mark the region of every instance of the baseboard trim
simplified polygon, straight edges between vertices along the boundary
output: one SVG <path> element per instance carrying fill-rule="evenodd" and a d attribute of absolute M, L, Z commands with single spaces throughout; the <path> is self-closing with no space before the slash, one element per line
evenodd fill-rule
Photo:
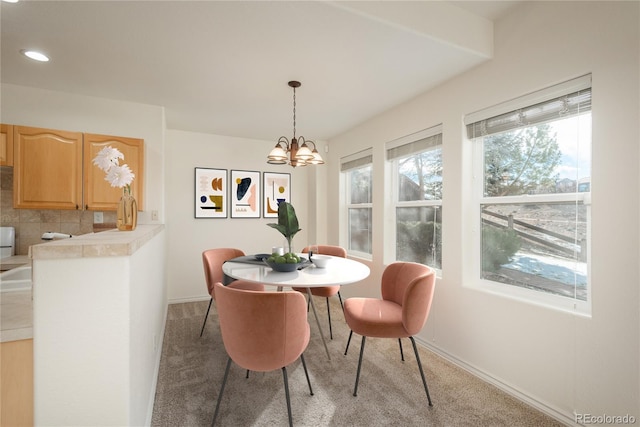
<path fill-rule="evenodd" d="M 151 387 L 147 412 L 147 418 L 146 416 L 145 426 L 150 426 L 152 421 L 153 412 L 155 401 L 156 392 L 162 353 L 165 330 L 167 321 L 168 311 L 168 305 L 166 305 L 164 313 L 164 317 L 162 321 L 162 327 L 160 333 L 160 337 L 158 341 L 158 346 L 156 352 L 156 357 L 154 371 L 155 373 Z"/>
<path fill-rule="evenodd" d="M 500 380 L 454 356 L 438 347 L 431 344 L 416 336 L 415 339 L 419 344 L 460 368 L 488 383 L 496 387 L 504 392 L 528 405 L 533 407 L 556 420 L 568 426 L 580 426 L 576 422 L 573 414 L 567 414 L 545 403 L 538 400 L 516 388 Z"/>
<path fill-rule="evenodd" d="M 203 301 L 208 301 L 212 298 L 208 295 L 204 296 L 183 298 L 169 299 L 168 302 L 169 305 L 174 304 L 185 303 Z"/>

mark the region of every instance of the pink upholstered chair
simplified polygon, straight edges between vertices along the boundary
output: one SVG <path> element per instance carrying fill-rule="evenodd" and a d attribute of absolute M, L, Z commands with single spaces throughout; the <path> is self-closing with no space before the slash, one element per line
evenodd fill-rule
<path fill-rule="evenodd" d="M 281 369 L 283 374 L 287 407 L 290 427 L 293 425 L 286 367 L 300 357 L 311 394 L 313 393 L 303 353 L 309 343 L 310 333 L 305 298 L 298 292 L 260 292 L 236 289 L 216 283 L 214 289 L 221 333 L 224 345 L 229 357 L 217 402 L 212 425 L 215 424 L 232 360 L 246 370 L 264 372 Z"/>
<path fill-rule="evenodd" d="M 243 251 L 233 248 L 217 248 L 207 250 L 202 253 L 202 259 L 204 268 L 205 280 L 208 292 L 211 297 L 202 327 L 200 336 L 202 336 L 211 306 L 214 299 L 214 284 L 218 282 L 224 282 L 223 277 L 222 264 L 226 261 L 241 256 L 245 255 Z M 230 286 L 259 291 L 265 290 L 263 284 L 257 284 L 246 282 L 238 281 L 232 283 Z"/>
<path fill-rule="evenodd" d="M 415 341 L 413 336 L 420 331 L 426 322 L 430 309 L 433 297 L 435 284 L 435 272 L 430 268 L 421 264 L 409 262 L 396 262 L 387 266 L 383 273 L 381 283 L 382 299 L 366 298 L 348 298 L 344 304 L 345 319 L 351 330 L 345 351 L 346 356 L 353 332 L 362 336 L 361 347 L 353 396 L 357 396 L 358 383 L 360 374 L 366 337 L 397 338 L 399 342 L 402 360 L 404 361 L 401 339 L 407 337 L 411 340 L 427 397 L 429 406 L 433 406 Z"/>
<path fill-rule="evenodd" d="M 335 286 L 317 287 L 310 288 L 312 295 L 326 298 L 330 334 L 330 338 L 333 339 L 332 332 L 331 318 L 330 314 L 329 297 L 336 295 L 338 296 L 341 306 L 344 312 L 344 308 L 340 292 L 340 285 Z M 345 258 L 347 254 L 345 249 L 339 246 L 325 245 L 317 245 L 318 250 L 317 254 L 327 255 Z M 293 289 L 307 295 L 307 288 L 294 287 Z M 304 253 L 309 253 L 309 247 L 305 247 L 302 251 Z"/>

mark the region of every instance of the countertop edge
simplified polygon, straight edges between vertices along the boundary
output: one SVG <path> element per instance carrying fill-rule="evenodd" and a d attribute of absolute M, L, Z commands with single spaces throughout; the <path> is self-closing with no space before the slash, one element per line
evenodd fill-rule
<path fill-rule="evenodd" d="M 155 236 L 164 230 L 164 224 L 145 224 L 137 226 L 134 231 L 120 231 L 116 229 L 76 236 L 68 239 L 56 240 L 45 243 L 34 245 L 29 248 L 29 256 L 32 260 L 98 257 L 130 256 Z"/>
<path fill-rule="evenodd" d="M 24 328 L 20 328 L 4 330 L 0 331 L 0 343 L 24 340 L 33 338 L 33 327 L 26 327 Z"/>

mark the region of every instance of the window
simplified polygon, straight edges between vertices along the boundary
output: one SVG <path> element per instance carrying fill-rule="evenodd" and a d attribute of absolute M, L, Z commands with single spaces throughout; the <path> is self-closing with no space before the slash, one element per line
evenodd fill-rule
<path fill-rule="evenodd" d="M 393 212 L 389 213 L 395 217 L 395 259 L 399 261 L 410 261 L 424 264 L 441 270 L 442 258 L 442 238 L 441 234 L 442 222 L 442 136 L 441 125 L 387 144 L 387 160 L 391 165 Z"/>
<path fill-rule="evenodd" d="M 540 300 L 559 302 L 558 297 L 564 298 L 560 304 L 575 308 L 586 307 L 589 299 L 588 262 L 591 175 L 591 80 L 589 75 L 524 97 L 466 118 L 468 136 L 474 143 L 475 184 L 479 221 L 479 267 L 481 279 L 546 295 L 552 298 Z"/>
<path fill-rule="evenodd" d="M 368 256 L 372 255 L 372 154 L 370 149 L 345 158 L 341 160 L 341 170 L 345 184 L 347 235 L 347 250 L 351 253 Z"/>

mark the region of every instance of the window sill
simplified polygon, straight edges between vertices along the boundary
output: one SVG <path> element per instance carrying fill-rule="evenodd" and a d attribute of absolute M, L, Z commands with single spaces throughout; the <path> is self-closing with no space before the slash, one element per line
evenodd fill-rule
<path fill-rule="evenodd" d="M 591 318 L 591 305 L 589 301 L 583 301 L 519 287 L 513 285 L 497 283 L 480 279 L 473 284 L 463 285 L 466 288 L 528 304 L 585 318 Z"/>

